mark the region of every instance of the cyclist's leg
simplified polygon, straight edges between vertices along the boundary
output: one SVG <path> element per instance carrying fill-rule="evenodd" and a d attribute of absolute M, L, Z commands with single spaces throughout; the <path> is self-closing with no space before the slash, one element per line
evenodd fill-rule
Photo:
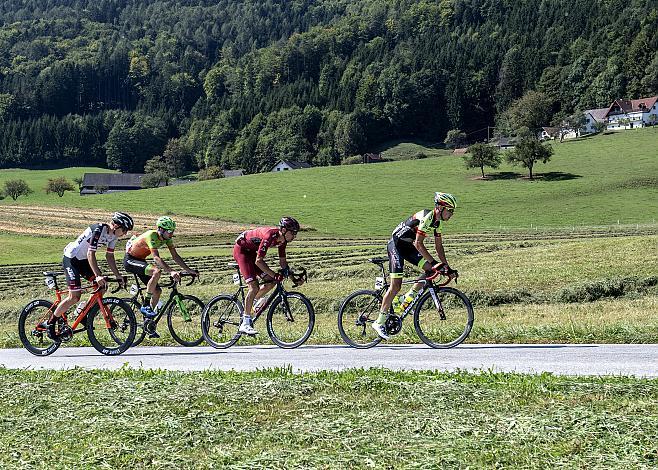
<path fill-rule="evenodd" d="M 423 258 L 422 254 L 410 243 L 405 243 L 399 245 L 399 250 L 403 259 L 422 269 L 423 273 L 419 278 L 419 282 L 415 283 L 407 294 L 413 297 L 420 291 L 424 284 L 420 280 L 424 279 L 432 273 L 432 267 L 429 262 Z"/>
<path fill-rule="evenodd" d="M 404 265 L 404 259 L 401 254 L 395 241 L 392 238 L 387 245 L 387 249 L 389 261 L 389 270 L 391 283 L 382 300 L 380 311 L 386 315 L 389 312 L 392 301 L 395 296 L 400 290 L 403 277 Z"/>
<path fill-rule="evenodd" d="M 85 262 L 91 271 L 87 261 L 80 262 L 80 260 L 63 257 L 63 265 L 69 291 L 69 295 L 60 302 L 53 313 L 53 317 L 60 317 L 73 305 L 80 301 L 81 295 L 81 275 L 84 267 L 83 265 Z"/>
<path fill-rule="evenodd" d="M 137 258 L 135 258 L 127 254 L 124 260 L 124 269 L 130 273 L 136 274 L 141 281 L 147 286 L 147 294 L 145 298 L 143 307 L 148 307 L 150 310 L 149 315 L 151 313 L 157 304 L 161 294 L 161 290 L 157 283 L 159 276 L 159 270 L 153 287 L 152 283 L 155 276 L 152 275 L 153 271 L 152 266 L 144 260 Z"/>
<path fill-rule="evenodd" d="M 147 297 L 151 297 L 150 304 L 151 308 L 154 310 L 157 305 L 161 295 L 162 291 L 158 284 L 159 280 L 161 276 L 161 269 L 153 265 L 149 264 L 145 267 L 144 274 L 144 278 L 141 280 L 145 280 L 148 276 L 147 289 Z"/>
<path fill-rule="evenodd" d="M 248 288 L 245 298 L 245 309 L 239 331 L 248 334 L 255 334 L 256 332 L 252 324 L 252 315 L 254 299 L 259 291 L 258 276 L 261 271 L 255 264 L 256 258 L 256 254 L 242 249 L 239 245 L 235 244 L 233 252 L 234 258 L 238 264 L 241 273 L 244 278 Z"/>

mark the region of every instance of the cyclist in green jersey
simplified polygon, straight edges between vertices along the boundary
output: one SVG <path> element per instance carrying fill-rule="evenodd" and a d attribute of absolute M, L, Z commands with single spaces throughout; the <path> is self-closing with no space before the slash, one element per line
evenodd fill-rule
<path fill-rule="evenodd" d="M 158 284 L 162 271 L 169 274 L 176 281 L 180 281 L 180 273 L 171 268 L 160 256 L 159 249 L 163 247 L 168 248 L 175 263 L 179 265 L 184 271 L 198 276 L 199 272 L 189 267 L 177 252 L 172 239 L 176 228 L 175 222 L 169 216 L 163 216 L 156 220 L 156 229 L 145 232 L 129 241 L 126 246 L 126 255 L 124 259 L 124 267 L 128 272 L 136 274 L 147 286 L 147 294 L 144 305 L 139 309 L 148 319 L 156 316 L 155 308 L 161 295 L 161 290 Z M 146 260 L 149 256 L 153 256 L 153 264 L 149 264 Z M 151 337 L 157 337 L 157 333 L 153 333 Z"/>
<path fill-rule="evenodd" d="M 414 214 L 396 227 L 387 245 L 387 250 L 389 259 L 391 283 L 382 300 L 379 318 L 371 325 L 382 339 L 388 339 L 385 323 L 392 304 L 396 310 L 400 311 L 410 303 L 421 288 L 423 283 L 419 282 L 414 285 L 401 301 L 394 302 L 402 284 L 405 260 L 419 267 L 425 271 L 421 278 L 432 274 L 437 271 L 448 276 L 456 274 L 448 265 L 442 243 L 441 228 L 441 223 L 450 219 L 456 207 L 456 198 L 448 193 L 436 192 L 434 198 L 435 206 L 433 210 L 422 210 Z M 437 262 L 424 245 L 424 240 L 431 232 L 434 236 L 435 248 L 441 262 Z"/>

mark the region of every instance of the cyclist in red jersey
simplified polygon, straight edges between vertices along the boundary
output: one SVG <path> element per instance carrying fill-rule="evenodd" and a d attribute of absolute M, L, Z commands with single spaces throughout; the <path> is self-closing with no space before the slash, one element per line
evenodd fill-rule
<path fill-rule="evenodd" d="M 245 300 L 245 312 L 239 330 L 242 333 L 253 335 L 257 333 L 253 326 L 252 315 L 255 303 L 257 309 L 265 295 L 274 287 L 274 283 L 269 283 L 259 286 L 258 275 L 267 280 L 282 281 L 290 272 L 286 258 L 285 246 L 295 239 L 296 235 L 300 228 L 299 224 L 293 217 L 282 217 L 278 227 L 263 227 L 243 232 L 236 240 L 233 251 L 233 255 L 248 286 L 248 290 Z M 281 273 L 274 272 L 265 261 L 267 250 L 273 246 L 278 247 L 280 265 L 282 269 Z"/>

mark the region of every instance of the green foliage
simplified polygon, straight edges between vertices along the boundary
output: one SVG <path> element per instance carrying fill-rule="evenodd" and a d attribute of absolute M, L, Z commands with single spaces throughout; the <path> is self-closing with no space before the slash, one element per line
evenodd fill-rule
<path fill-rule="evenodd" d="M 507 154 L 507 159 L 510 163 L 519 165 L 528 169 L 529 173 L 529 179 L 533 180 L 533 167 L 538 162 L 546 163 L 549 162 L 553 153 L 553 148 L 548 144 L 543 144 L 534 137 L 524 137 L 517 142 L 514 149 L 510 150 Z"/>
<path fill-rule="evenodd" d="M 518 135 L 523 133 L 520 129 L 528 128 L 532 133 L 537 134 L 542 126 L 546 126 L 551 120 L 552 113 L 551 108 L 552 103 L 549 97 L 545 93 L 534 91 L 528 91 L 520 98 L 512 102 L 509 108 L 503 113 L 497 117 L 497 131 L 506 135 Z"/>
<path fill-rule="evenodd" d="M 462 131 L 458 129 L 453 129 L 448 131 L 447 135 L 444 141 L 446 147 L 452 149 L 465 146 L 467 142 L 467 135 Z"/>
<path fill-rule="evenodd" d="M 21 179 L 14 180 L 8 180 L 4 182 L 4 194 L 11 197 L 15 201 L 21 196 L 26 196 L 33 192 L 33 191 L 25 181 Z"/>
<path fill-rule="evenodd" d="M 531 89 L 546 95 L 551 114 L 607 106 L 613 98 L 649 96 L 658 92 L 658 30 L 655 7 L 645 0 L 623 3 L 601 0 L 575 5 L 564 0 L 541 2 L 475 2 L 464 0 L 420 1 L 330 0 L 289 2 L 210 0 L 149 0 L 142 2 L 84 0 L 41 4 L 32 0 L 17 0 L 0 5 L 0 123 L 0 167 L 45 165 L 104 164 L 127 171 L 139 171 L 147 159 L 163 154 L 164 143 L 173 138 L 185 143 L 185 168 L 213 165 L 257 171 L 268 170 L 273 160 L 285 156 L 322 165 L 335 165 L 343 158 L 364 153 L 392 139 L 443 141 L 448 130 L 460 128 L 478 141 L 486 136 L 480 131 Z M 535 131 L 537 119 L 522 119 L 522 126 Z M 128 114 L 137 123 L 126 124 Z"/>
<path fill-rule="evenodd" d="M 502 160 L 502 157 L 495 147 L 486 144 L 478 143 L 469 147 L 467 153 L 464 157 L 465 164 L 467 168 L 481 168 L 482 178 L 485 178 L 484 167 L 488 166 L 492 168 L 498 168 Z"/>
<path fill-rule="evenodd" d="M 198 173 L 198 180 L 203 181 L 216 179 L 223 178 L 224 174 L 221 168 L 217 166 L 209 166 L 209 167 L 202 169 Z"/>
<path fill-rule="evenodd" d="M 45 189 L 46 194 L 54 193 L 61 197 L 62 197 L 66 191 L 74 191 L 75 189 L 73 185 L 64 177 L 57 178 L 49 179 Z"/>

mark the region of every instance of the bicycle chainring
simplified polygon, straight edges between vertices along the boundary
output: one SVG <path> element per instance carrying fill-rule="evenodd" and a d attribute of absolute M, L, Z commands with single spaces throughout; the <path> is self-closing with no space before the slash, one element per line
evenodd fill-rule
<path fill-rule="evenodd" d="M 387 319 L 385 325 L 388 334 L 392 335 L 396 335 L 401 331 L 402 327 L 402 319 L 398 316 L 394 314 L 390 314 Z"/>
<path fill-rule="evenodd" d="M 147 334 L 152 334 L 156 331 L 157 323 L 154 321 L 150 319 L 145 319 L 143 327 Z"/>
<path fill-rule="evenodd" d="M 71 328 L 68 324 L 63 324 L 59 325 L 59 331 L 57 337 L 57 339 L 63 342 L 68 342 L 72 339 L 73 335 L 73 332 Z"/>

